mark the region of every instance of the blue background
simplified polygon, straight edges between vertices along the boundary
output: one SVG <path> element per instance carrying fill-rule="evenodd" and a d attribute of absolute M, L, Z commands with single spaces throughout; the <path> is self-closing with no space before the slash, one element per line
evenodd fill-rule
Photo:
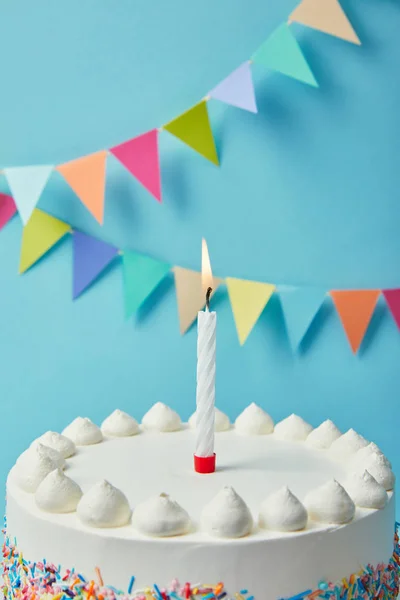
<path fill-rule="evenodd" d="M 206 236 L 215 273 L 284 284 L 321 285 L 328 288 L 400 286 L 399 117 L 400 78 L 398 73 L 400 10 L 395 0 L 344 0 L 343 5 L 364 44 L 361 48 L 297 25 L 292 27 L 321 85 L 317 90 L 281 76 L 256 70 L 258 116 L 211 102 L 210 111 L 221 161 L 220 170 L 166 134 L 160 137 L 164 203 L 160 206 L 113 158 L 108 161 L 105 225 L 100 228 L 56 173 L 38 205 L 82 230 L 121 247 L 140 251 L 181 266 L 199 269 L 201 236 Z M 1 0 L 0 166 L 59 163 L 123 141 L 171 119 L 203 97 L 210 89 L 251 54 L 294 7 L 294 0 L 204 0 L 200 2 L 153 0 Z M 3 430 L 0 476 L 3 481 L 15 457 L 38 435 L 48 429 L 60 430 L 80 413 L 99 422 L 118 406 L 139 418 L 156 401 L 165 401 L 187 419 L 195 405 L 196 329 L 180 337 L 173 282 L 167 281 L 137 320 L 124 321 L 121 269 L 118 263 L 76 302 L 72 302 L 71 239 L 66 240 L 24 276 L 17 275 L 22 225 L 17 217 L 0 233 L 0 390 Z M 400 380 L 400 334 L 383 303 L 376 312 L 359 356 L 353 356 L 333 307 L 328 302 L 311 328 L 302 352 L 294 357 L 289 347 L 278 300 L 273 298 L 244 347 L 240 348 L 225 292 L 218 301 L 218 343 L 217 404 L 233 418 L 252 400 L 262 405 L 277 420 L 295 411 L 315 425 L 329 416 L 344 430 L 351 426 L 380 445 L 400 472 L 397 438 L 397 420 Z M 8 191 L 3 178 L 0 189 Z"/>

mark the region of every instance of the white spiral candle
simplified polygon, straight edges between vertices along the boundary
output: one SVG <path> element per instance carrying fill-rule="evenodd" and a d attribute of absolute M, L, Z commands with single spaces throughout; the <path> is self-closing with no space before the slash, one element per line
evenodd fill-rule
<path fill-rule="evenodd" d="M 195 454 L 199 457 L 209 457 L 213 455 L 214 449 L 215 394 L 216 349 L 216 312 L 211 312 L 207 309 L 198 313 L 197 367 L 196 422 L 196 445 Z"/>

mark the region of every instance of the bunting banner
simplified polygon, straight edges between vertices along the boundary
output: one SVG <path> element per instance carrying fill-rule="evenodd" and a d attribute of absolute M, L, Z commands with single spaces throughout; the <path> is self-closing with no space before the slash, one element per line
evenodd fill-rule
<path fill-rule="evenodd" d="M 185 334 L 195 321 L 199 311 L 204 309 L 206 301 L 200 272 L 167 263 L 139 252 L 121 250 L 110 244 L 79 231 L 73 230 L 70 225 L 38 209 L 34 209 L 32 216 L 22 231 L 22 237 L 19 272 L 23 273 L 29 269 L 46 254 L 68 233 L 72 232 L 73 264 L 73 298 L 77 299 L 88 287 L 96 282 L 116 257 L 121 255 L 123 276 L 125 315 L 129 317 L 138 312 L 143 304 L 149 300 L 163 280 L 173 271 L 180 331 Z M 226 286 L 240 345 L 245 343 L 274 293 L 279 296 L 288 337 L 293 352 L 297 351 L 324 302 L 331 300 L 336 310 L 353 353 L 357 354 L 368 328 L 381 293 L 397 326 L 400 330 L 400 289 L 327 290 L 313 287 L 298 287 L 226 277 L 225 279 L 213 276 L 212 297 L 222 284 Z M 17 211 L 11 197 L 0 194 L 0 229 Z"/>
<path fill-rule="evenodd" d="M 219 161 L 208 110 L 208 102 L 216 100 L 236 108 L 257 114 L 257 107 L 252 70 L 252 62 L 314 87 L 319 87 L 315 76 L 290 28 L 290 23 L 295 22 L 355 44 L 361 44 L 358 37 L 337 0 L 301 0 L 286 22 L 277 28 L 248 60 L 242 63 L 224 78 L 203 98 L 194 105 L 165 124 L 154 126 L 150 130 L 134 137 L 128 136 L 126 140 L 107 149 L 102 149 L 88 156 L 77 157 L 63 164 L 54 166 L 38 165 L 19 167 L 5 167 L 1 172 L 5 177 L 23 223 L 27 224 L 54 169 L 58 171 L 75 194 L 99 223 L 103 225 L 105 194 L 106 162 L 108 155 L 113 155 L 150 195 L 160 202 L 162 198 L 162 184 L 158 140 L 159 133 L 164 131 L 174 136 L 205 159 L 218 166 Z"/>

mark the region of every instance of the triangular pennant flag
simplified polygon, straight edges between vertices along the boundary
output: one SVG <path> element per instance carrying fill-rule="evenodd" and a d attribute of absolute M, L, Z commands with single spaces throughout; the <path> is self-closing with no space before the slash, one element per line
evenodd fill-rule
<path fill-rule="evenodd" d="M 30 219 L 22 233 L 22 241 L 20 259 L 19 272 L 23 273 L 33 265 L 67 233 L 72 229 L 69 225 L 38 209 L 35 209 Z"/>
<path fill-rule="evenodd" d="M 16 214 L 17 210 L 15 203 L 12 197 L 8 195 L 0 193 L 0 231 L 8 221 Z"/>
<path fill-rule="evenodd" d="M 365 335 L 367 329 L 373 314 L 378 298 L 380 294 L 380 290 L 344 290 L 342 291 L 331 291 L 330 293 L 353 352 L 357 352 Z"/>
<path fill-rule="evenodd" d="M 73 236 L 73 298 L 76 299 L 100 274 L 110 263 L 118 253 L 118 249 L 109 244 L 78 231 L 74 231 Z"/>
<path fill-rule="evenodd" d="M 207 159 L 217 165 L 219 164 L 217 153 L 209 119 L 206 101 L 202 101 L 167 124 L 162 128 L 167 131 L 182 141 Z"/>
<path fill-rule="evenodd" d="M 25 225 L 31 217 L 33 211 L 37 204 L 53 169 L 52 165 L 39 165 L 34 166 L 6 168 L 3 170 L 22 221 Z"/>
<path fill-rule="evenodd" d="M 82 202 L 94 216 L 101 225 L 103 223 L 104 207 L 105 181 L 106 163 L 107 151 L 100 151 L 93 154 L 79 158 L 59 166 L 55 169 L 61 174 L 72 189 Z"/>
<path fill-rule="evenodd" d="M 235 70 L 215 87 L 208 95 L 212 98 L 233 106 L 255 113 L 257 113 L 257 109 L 252 75 L 249 62 L 245 62 Z"/>
<path fill-rule="evenodd" d="M 203 309 L 206 303 L 206 299 L 202 284 L 202 273 L 179 267 L 173 267 L 174 274 L 180 326 L 180 331 L 182 335 L 186 332 L 196 319 L 198 312 Z M 213 276 L 213 289 L 211 297 L 221 284 L 223 280 Z"/>
<path fill-rule="evenodd" d="M 295 352 L 300 344 L 325 299 L 326 291 L 319 288 L 311 288 L 283 287 L 279 289 L 279 295 L 284 315 L 287 331 L 292 348 Z"/>
<path fill-rule="evenodd" d="M 279 72 L 313 86 L 318 87 L 316 80 L 296 40 L 286 23 L 276 29 L 272 34 L 261 46 L 256 52 L 252 59 L 254 63 L 257 63 L 271 69 Z"/>
<path fill-rule="evenodd" d="M 289 19 L 325 33 L 359 45 L 361 43 L 343 10 L 337 0 L 303 0 L 292 13 Z"/>
<path fill-rule="evenodd" d="M 161 191 L 160 170 L 158 146 L 158 131 L 155 129 L 110 149 L 110 151 L 157 200 L 161 202 Z"/>
<path fill-rule="evenodd" d="M 226 283 L 235 322 L 240 344 L 243 345 L 251 331 L 271 297 L 276 287 L 272 284 L 231 278 L 226 278 Z"/>
<path fill-rule="evenodd" d="M 386 290 L 383 290 L 383 294 L 390 311 L 396 323 L 398 328 L 400 329 L 400 289 L 390 289 Z"/>
<path fill-rule="evenodd" d="M 123 257 L 124 283 L 125 311 L 126 317 L 129 317 L 136 312 L 166 276 L 171 268 L 170 264 L 163 262 L 135 252 L 124 252 Z"/>

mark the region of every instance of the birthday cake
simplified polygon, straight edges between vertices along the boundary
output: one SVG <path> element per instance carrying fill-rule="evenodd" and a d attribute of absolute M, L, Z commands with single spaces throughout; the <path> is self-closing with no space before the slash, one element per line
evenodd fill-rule
<path fill-rule="evenodd" d="M 99 427 L 87 418 L 77 418 L 61 433 L 45 432 L 19 458 L 8 476 L 6 529 L 3 556 L 5 597 L 24 600 L 41 598 L 59 600 L 95 598 L 105 600 L 121 596 L 148 599 L 226 598 L 266 600 L 281 598 L 396 598 L 398 590 L 398 548 L 395 534 L 394 476 L 389 461 L 374 443 L 370 443 L 352 429 L 342 434 L 330 420 L 315 428 L 294 414 L 274 425 L 272 418 L 254 403 L 247 407 L 232 425 L 225 413 L 215 410 L 215 449 L 217 464 L 214 474 L 198 474 L 193 467 L 196 414 L 184 425 L 177 413 L 162 403 L 156 403 L 139 424 L 132 417 L 117 409 Z"/>

